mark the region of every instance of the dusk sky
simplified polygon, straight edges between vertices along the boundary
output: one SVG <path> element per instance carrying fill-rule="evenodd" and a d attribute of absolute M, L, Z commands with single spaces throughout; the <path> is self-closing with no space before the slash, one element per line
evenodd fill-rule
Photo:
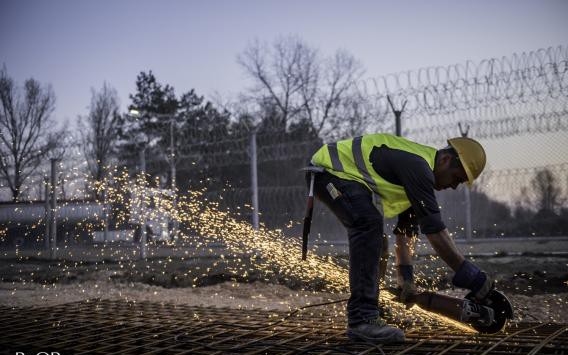
<path fill-rule="evenodd" d="M 42 83 L 52 85 L 57 97 L 55 116 L 60 123 L 66 119 L 73 125 L 77 115 L 86 115 L 92 88 L 99 89 L 105 81 L 117 89 L 123 111 L 129 103 L 128 95 L 134 92 L 136 75 L 141 71 L 152 70 L 160 82 L 172 85 L 178 94 L 194 88 L 198 94 L 209 97 L 217 92 L 227 100 L 250 85 L 235 58 L 254 39 L 272 41 L 279 35 L 296 34 L 325 54 L 331 54 L 337 49 L 346 49 L 364 64 L 367 78 L 429 66 L 445 66 L 470 60 L 474 61 L 566 44 L 568 40 L 568 1 L 519 1 L 286 1 L 151 1 L 129 0 L 105 1 L 64 1 L 0 0 L 0 65 L 5 65 L 9 74 L 21 85 L 26 78 L 33 77 Z"/>

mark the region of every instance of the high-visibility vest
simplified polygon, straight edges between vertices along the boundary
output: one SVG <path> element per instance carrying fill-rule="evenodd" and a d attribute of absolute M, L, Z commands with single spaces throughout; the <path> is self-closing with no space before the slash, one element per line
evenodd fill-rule
<path fill-rule="evenodd" d="M 373 148 L 385 145 L 390 148 L 404 151 L 415 154 L 425 159 L 429 166 L 433 171 L 437 149 L 410 141 L 404 138 L 388 134 L 370 134 L 323 145 L 313 156 L 311 160 L 312 165 L 323 167 L 328 172 L 340 178 L 359 182 L 366 186 L 374 193 L 380 196 L 384 215 L 388 218 L 394 217 L 409 208 L 411 204 L 403 187 L 389 182 L 379 175 L 374 169 L 370 160 L 370 156 Z"/>

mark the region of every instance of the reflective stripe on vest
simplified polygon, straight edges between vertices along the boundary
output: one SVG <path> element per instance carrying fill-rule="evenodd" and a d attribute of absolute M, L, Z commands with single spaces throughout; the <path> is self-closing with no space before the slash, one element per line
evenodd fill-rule
<path fill-rule="evenodd" d="M 366 167 L 364 158 L 362 150 L 362 136 L 353 138 L 352 149 L 353 155 L 356 167 L 366 183 L 373 192 L 378 192 L 377 186 L 374 180 Z"/>
<path fill-rule="evenodd" d="M 339 154 L 337 148 L 337 143 L 335 142 L 333 143 L 328 144 L 328 149 L 332 164 L 334 170 L 337 171 L 342 172 L 344 171 L 343 166 L 339 157 Z"/>
<path fill-rule="evenodd" d="M 362 136 L 359 136 L 352 139 L 352 148 L 353 158 L 358 171 L 369 188 L 374 192 L 378 191 L 376 184 L 374 180 L 366 167 L 362 150 Z M 344 172 L 343 165 L 341 162 L 337 148 L 337 143 L 329 143 L 327 146 L 333 169 L 338 172 Z"/>

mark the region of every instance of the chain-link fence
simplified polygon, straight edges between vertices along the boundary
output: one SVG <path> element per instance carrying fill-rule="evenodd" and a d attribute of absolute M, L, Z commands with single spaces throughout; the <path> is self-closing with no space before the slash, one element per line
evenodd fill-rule
<path fill-rule="evenodd" d="M 361 126 L 368 127 L 366 132 L 395 132 L 393 108 L 389 103 L 389 98 L 396 109 L 404 108 L 402 115 L 402 133 L 410 139 L 441 148 L 445 146 L 448 138 L 466 134 L 482 142 L 488 152 L 488 165 L 481 178 L 470 192 L 464 186 L 456 191 L 446 191 L 438 193 L 443 215 L 451 231 L 459 238 L 467 237 L 468 231 L 472 238 L 494 237 L 567 235 L 568 231 L 568 160 L 568 52 L 566 47 L 558 47 L 473 63 L 443 67 L 429 68 L 389 75 L 359 83 L 361 95 L 369 98 L 373 105 L 374 119 Z M 299 234 L 298 224 L 304 211 L 306 186 L 298 169 L 303 166 L 320 143 L 318 139 L 286 143 L 287 151 L 281 150 L 281 143 L 275 141 L 282 131 L 266 132 L 268 139 L 256 143 L 263 154 L 258 163 L 260 220 L 272 227 L 291 228 L 291 234 Z M 342 238 L 343 230 L 325 209 L 318 206 L 313 228 L 327 239 Z M 227 207 L 250 201 L 252 194 L 245 177 L 245 184 L 225 192 Z M 248 174 L 249 168 L 245 161 L 240 170 Z M 247 141 L 243 140 L 241 150 L 245 157 Z"/>
<path fill-rule="evenodd" d="M 393 109 L 402 109 L 402 134 L 415 141 L 442 148 L 448 138 L 466 134 L 482 142 L 488 154 L 488 167 L 472 190 L 445 191 L 438 194 L 443 216 L 450 230 L 460 238 L 470 235 L 474 238 L 489 237 L 568 235 L 568 215 L 568 50 L 565 46 L 462 65 L 421 69 L 377 78 L 358 83 L 359 94 L 366 99 L 373 114 L 362 116 L 365 132 L 395 132 Z M 157 230 L 180 228 L 180 233 L 191 234 L 195 227 L 173 224 L 183 212 L 175 202 L 192 191 L 201 191 L 199 198 L 215 202 L 220 210 L 226 210 L 240 220 L 254 222 L 255 211 L 259 212 L 259 222 L 269 228 L 283 230 L 285 234 L 299 236 L 305 207 L 306 183 L 300 169 L 305 166 L 314 152 L 330 138 L 318 136 L 300 122 L 281 122 L 277 115 L 235 120 L 228 116 L 206 124 L 198 119 L 182 122 L 173 116 L 162 115 L 162 121 L 145 141 L 124 152 L 110 169 L 106 181 L 96 186 L 89 182 L 86 163 L 79 150 L 70 152 L 70 157 L 59 163 L 59 197 L 62 201 L 98 199 L 113 210 L 102 224 L 103 213 L 92 213 L 79 223 L 85 230 L 116 229 L 136 229 L 130 214 L 143 214 L 145 220 L 159 220 L 148 231 L 157 239 Z M 316 203 L 313 232 L 326 240 L 344 239 L 344 230 L 327 209 Z M 46 200 L 46 177 L 50 175 L 48 162 L 26 182 L 21 200 Z M 145 211 L 132 207 L 134 190 L 143 184 Z M 134 175 L 141 170 L 147 174 L 147 182 L 134 183 Z M 9 190 L 2 188 L 2 200 L 9 200 Z M 43 216 L 30 224 L 41 229 Z M 104 198 L 94 193 L 96 189 L 108 190 Z M 2 229 L 8 228 L 10 217 L 4 217 Z M 125 186 L 129 185 L 131 191 L 119 191 Z M 385 231 L 390 232 L 391 220 Z"/>

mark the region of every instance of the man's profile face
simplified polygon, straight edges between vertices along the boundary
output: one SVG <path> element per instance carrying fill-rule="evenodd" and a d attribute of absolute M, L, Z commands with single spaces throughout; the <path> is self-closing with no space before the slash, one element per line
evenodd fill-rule
<path fill-rule="evenodd" d="M 456 167 L 451 161 L 455 159 L 451 154 L 444 153 L 437 162 L 434 171 L 434 188 L 438 191 L 449 188 L 456 189 L 458 185 L 468 180 L 465 171 L 462 166 Z"/>

